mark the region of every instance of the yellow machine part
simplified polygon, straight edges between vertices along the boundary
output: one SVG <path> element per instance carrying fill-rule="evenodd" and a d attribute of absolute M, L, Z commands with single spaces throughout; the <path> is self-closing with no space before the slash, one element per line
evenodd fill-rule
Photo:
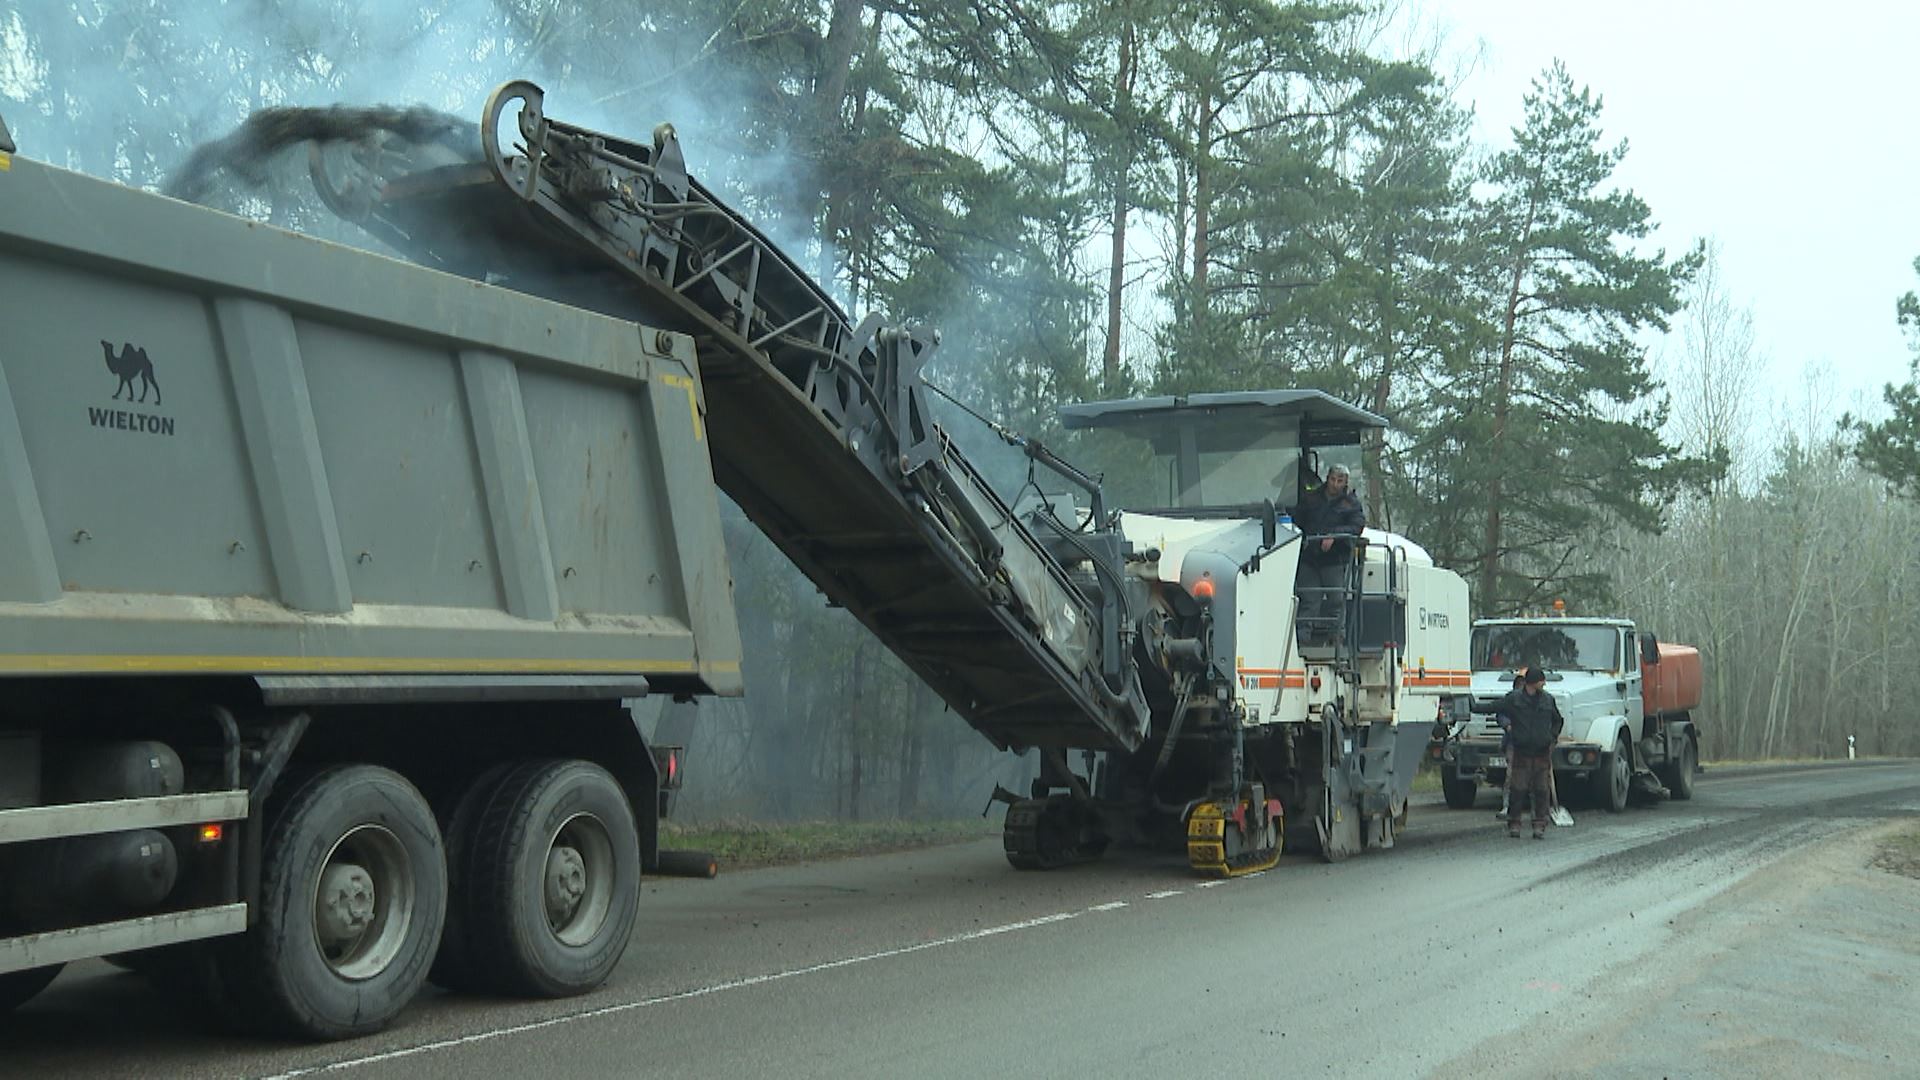
<path fill-rule="evenodd" d="M 1278 863 L 1282 845 L 1279 839 L 1284 836 L 1284 820 L 1275 820 L 1276 843 L 1271 848 L 1243 851 L 1229 858 L 1226 850 L 1227 830 L 1234 827 L 1229 819 L 1226 805 L 1219 802 L 1204 802 L 1195 807 L 1188 819 L 1188 852 L 1190 865 L 1197 873 L 1216 878 L 1234 878 L 1270 869 Z M 1255 811 L 1251 803 L 1243 802 L 1249 816 Z"/>

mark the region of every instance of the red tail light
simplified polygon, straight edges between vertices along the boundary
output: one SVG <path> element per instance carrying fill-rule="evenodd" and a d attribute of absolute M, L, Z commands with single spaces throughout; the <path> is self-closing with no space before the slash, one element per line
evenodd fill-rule
<path fill-rule="evenodd" d="M 664 746 L 653 748 L 660 785 L 664 789 L 677 789 L 682 784 L 682 756 L 685 748 L 677 746 Z"/>

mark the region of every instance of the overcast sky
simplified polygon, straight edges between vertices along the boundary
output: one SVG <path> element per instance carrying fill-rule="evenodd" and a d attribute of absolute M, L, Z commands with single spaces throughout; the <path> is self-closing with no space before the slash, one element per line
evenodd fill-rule
<path fill-rule="evenodd" d="M 1700 236 L 1718 238 L 1728 292 L 1754 315 L 1756 337 L 1773 380 L 1797 386 L 1807 363 L 1825 364 L 1834 376 L 1837 408 L 1848 408 L 1855 393 L 1877 403 L 1882 383 L 1907 380 L 1910 353 L 1893 318 L 1897 296 L 1920 286 L 1913 269 L 1920 239 L 1920 3 L 1835 0 L 1818 5 L 1634 0 L 1581 4 L 1512 0 L 1420 0 L 1425 11 L 1449 28 L 1448 47 L 1464 53 L 1478 42 L 1485 46 L 1461 93 L 1477 106 L 1483 143 L 1505 147 L 1531 79 L 1558 57 L 1576 80 L 1604 95 L 1603 123 L 1610 140 L 1625 137 L 1630 149 L 1617 177 L 1647 200 L 1661 226 L 1660 243 L 1673 253 Z"/>

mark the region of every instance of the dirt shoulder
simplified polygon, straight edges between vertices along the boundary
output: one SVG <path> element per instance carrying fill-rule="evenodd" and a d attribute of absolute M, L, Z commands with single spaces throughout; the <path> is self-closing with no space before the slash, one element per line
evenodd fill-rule
<path fill-rule="evenodd" d="M 1920 824 L 1911 823 L 1891 831 L 1879 840 L 1872 862 L 1878 868 L 1911 878 L 1920 879 Z"/>
<path fill-rule="evenodd" d="M 774 824 L 739 822 L 692 826 L 665 824 L 660 841 L 663 849 L 706 852 L 718 858 L 722 872 L 893 852 L 973 841 L 1000 834 L 998 819 L 959 819 L 927 821 L 817 822 Z"/>
<path fill-rule="evenodd" d="M 1870 826 L 1773 862 L 1710 901 L 1646 932 L 1665 937 L 1649 962 L 1615 968 L 1576 995 L 1578 1005 L 1520 1043 L 1486 1044 L 1448 1065 L 1469 1075 L 1599 1077 L 1689 1076 L 1710 1077 L 1846 1078 L 1894 1076 L 1912 1067 L 1911 1002 L 1920 996 L 1920 879 L 1920 822 L 1902 819 Z"/>

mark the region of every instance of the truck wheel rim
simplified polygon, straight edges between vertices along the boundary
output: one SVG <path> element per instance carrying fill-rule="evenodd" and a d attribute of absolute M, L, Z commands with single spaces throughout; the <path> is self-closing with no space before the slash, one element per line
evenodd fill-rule
<path fill-rule="evenodd" d="M 591 813 L 578 813 L 563 823 L 549 843 L 542 884 L 543 901 L 549 929 L 564 944 L 577 947 L 589 944 L 605 925 L 612 906 L 616 861 L 610 836 L 604 824 Z"/>
<path fill-rule="evenodd" d="M 392 832 L 380 825 L 364 824 L 347 831 L 331 848 L 316 882 L 313 916 L 315 941 L 323 960 L 336 975 L 358 982 L 383 973 L 402 949 L 410 930 L 415 898 L 415 881 L 406 849 Z"/>
<path fill-rule="evenodd" d="M 1631 781 L 1631 769 L 1629 752 L 1623 744 L 1616 748 L 1611 774 L 1611 782 L 1615 804 L 1622 803 L 1626 800 Z"/>

